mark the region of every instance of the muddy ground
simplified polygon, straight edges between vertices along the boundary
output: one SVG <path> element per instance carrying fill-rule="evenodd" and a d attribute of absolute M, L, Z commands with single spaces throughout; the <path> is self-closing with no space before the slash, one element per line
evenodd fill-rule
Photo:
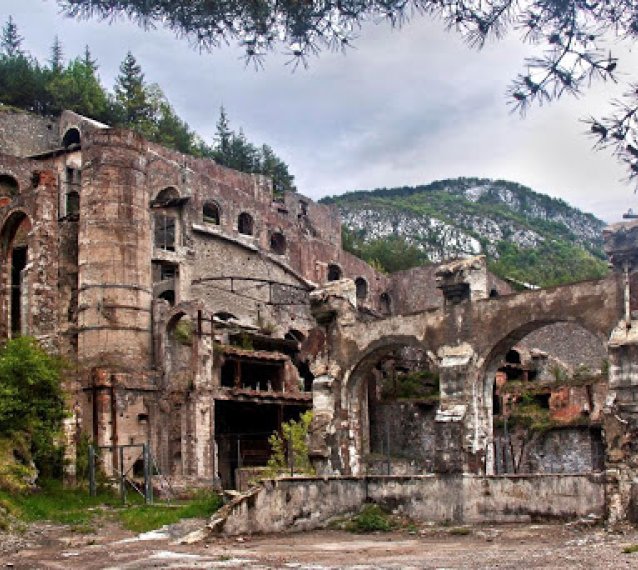
<path fill-rule="evenodd" d="M 490 568 L 523 570 L 532 568 L 557 569 L 611 569 L 638 568 L 638 553 L 624 554 L 623 548 L 638 543 L 638 531 L 632 529 L 621 533 L 610 533 L 601 528 L 575 524 L 501 525 L 458 528 L 424 526 L 398 532 L 359 535 L 341 531 L 323 530 L 304 533 L 232 538 L 212 538 L 209 542 L 190 545 L 178 544 L 179 538 L 202 525 L 202 521 L 191 520 L 157 531 L 137 536 L 109 522 L 89 533 L 80 533 L 68 527 L 44 524 L 32 524 L 24 533 L 16 535 L 0 535 L 0 566 L 18 569 L 73 569 L 228 568 L 283 568 L 316 569 L 338 568 L 447 569 Z"/>

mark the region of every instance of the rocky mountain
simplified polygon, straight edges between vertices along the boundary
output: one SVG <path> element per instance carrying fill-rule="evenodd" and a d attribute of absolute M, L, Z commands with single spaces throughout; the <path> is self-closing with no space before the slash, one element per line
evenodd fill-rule
<path fill-rule="evenodd" d="M 486 253 L 493 271 L 502 276 L 546 286 L 577 280 L 600 277 L 607 271 L 601 247 L 601 233 L 605 223 L 593 216 L 570 206 L 565 202 L 534 191 L 515 182 L 473 178 L 460 178 L 433 182 L 429 185 L 352 192 L 321 200 L 338 205 L 343 220 L 345 247 L 370 261 L 385 265 L 379 257 L 383 252 L 384 244 L 396 254 L 398 239 L 403 243 L 402 250 L 411 251 L 409 264 L 440 261 L 455 257 Z"/>

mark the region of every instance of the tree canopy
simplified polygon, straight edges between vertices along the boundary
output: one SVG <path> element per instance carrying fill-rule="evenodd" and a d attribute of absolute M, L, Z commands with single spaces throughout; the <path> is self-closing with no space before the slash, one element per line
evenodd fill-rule
<path fill-rule="evenodd" d="M 511 31 L 519 34 L 523 42 L 537 46 L 537 54 L 524 62 L 522 71 L 511 83 L 509 99 L 514 108 L 524 111 L 533 103 L 543 103 L 567 93 L 578 94 L 594 79 L 616 80 L 619 62 L 608 47 L 618 38 L 633 42 L 638 35 L 638 7 L 631 0 L 530 0 L 524 3 L 513 0 L 332 0 L 300 2 L 294 1 L 273 2 L 266 0 L 231 0 L 220 2 L 195 0 L 57 0 L 65 14 L 78 18 L 98 17 L 109 20 L 123 15 L 146 27 L 165 26 L 190 39 L 198 48 L 211 49 L 230 41 L 239 42 L 245 49 L 246 59 L 260 66 L 266 53 L 282 47 L 295 66 L 323 49 L 343 50 L 351 46 L 364 22 L 386 20 L 397 27 L 416 15 L 424 14 L 440 19 L 447 28 L 458 31 L 472 47 L 481 48 L 489 38 L 499 39 Z M 638 178 L 638 86 L 631 86 L 623 99 L 614 102 L 608 117 L 589 119 L 590 131 L 598 146 L 612 148 L 627 165 L 631 177 Z"/>
<path fill-rule="evenodd" d="M 111 125 L 129 128 L 137 131 L 150 140 L 187 154 L 214 159 L 220 164 L 248 173 L 260 173 L 272 178 L 275 195 L 288 191 L 295 191 L 294 176 L 290 174 L 287 164 L 276 155 L 269 145 L 257 146 L 248 140 L 241 129 L 237 132 L 233 131 L 223 108 L 221 112 L 214 142 L 208 145 L 178 115 L 158 84 L 147 82 L 141 66 L 131 51 L 126 54 L 120 66 L 112 92 L 104 88 L 97 73 L 98 65 L 87 45 L 82 55 L 65 62 L 63 46 L 57 35 L 52 44 L 49 59 L 42 65 L 22 48 L 23 40 L 13 19 L 9 17 L 0 34 L 0 103 L 42 114 L 56 114 L 67 109 Z"/>

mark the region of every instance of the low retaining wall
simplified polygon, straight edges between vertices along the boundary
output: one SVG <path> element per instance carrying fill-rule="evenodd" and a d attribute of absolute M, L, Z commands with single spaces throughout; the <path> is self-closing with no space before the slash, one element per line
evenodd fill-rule
<path fill-rule="evenodd" d="M 366 492 L 365 485 L 360 478 L 332 478 L 328 479 L 306 478 L 287 478 L 264 481 L 260 489 L 253 493 L 249 492 L 234 504 L 225 515 L 225 521 L 219 525 L 223 533 L 228 535 L 276 532 L 287 530 L 307 530 L 318 527 L 331 518 L 343 513 L 357 511 L 366 500 Z"/>
<path fill-rule="evenodd" d="M 605 501 L 604 476 L 600 474 L 572 475 L 548 474 L 486 477 L 467 475 L 430 475 L 410 477 L 374 476 L 355 478 L 289 478 L 263 481 L 263 486 L 235 500 L 214 518 L 215 528 L 228 535 L 307 530 L 321 526 L 332 517 L 356 511 L 366 502 L 373 502 L 402 512 L 417 520 L 442 522 L 471 523 L 518 521 L 553 518 L 570 519 L 582 517 L 592 514 L 603 518 L 605 514 Z"/>
<path fill-rule="evenodd" d="M 426 476 L 406 478 L 398 477 L 368 477 L 368 500 L 393 509 L 398 509 L 414 519 L 441 522 L 469 523 L 523 521 L 554 518 L 571 519 L 593 514 L 602 518 L 605 513 L 605 493 L 604 478 L 603 474 L 569 475 L 552 474 L 548 475 L 522 475 L 487 477 L 475 476 Z"/>

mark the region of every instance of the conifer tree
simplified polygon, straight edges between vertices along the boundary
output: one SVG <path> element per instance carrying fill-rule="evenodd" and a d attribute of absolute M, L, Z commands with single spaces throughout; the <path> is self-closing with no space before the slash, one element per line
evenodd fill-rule
<path fill-rule="evenodd" d="M 121 107 L 123 114 L 122 120 L 125 124 L 142 126 L 151 119 L 146 86 L 144 80 L 144 75 L 140 66 L 130 51 L 129 51 L 120 66 L 120 73 L 116 79 L 114 91 L 116 101 Z"/>
<path fill-rule="evenodd" d="M 87 43 L 84 51 L 83 58 L 83 62 L 86 67 L 90 69 L 95 73 L 98 68 L 97 61 L 93 58 L 89 47 Z"/>
<path fill-rule="evenodd" d="M 230 152 L 231 142 L 233 134 L 230 128 L 228 119 L 224 106 L 220 107 L 220 115 L 216 125 L 216 132 L 214 140 L 216 147 L 216 160 L 222 164 L 227 165 L 230 157 Z"/>
<path fill-rule="evenodd" d="M 64 66 L 63 59 L 63 48 L 58 36 L 56 35 L 53 43 L 51 49 L 51 56 L 49 60 L 50 70 L 55 74 L 59 74 L 62 70 Z"/>
<path fill-rule="evenodd" d="M 2 30 L 2 33 L 0 41 L 1 55 L 8 58 L 14 58 L 24 54 L 21 48 L 23 39 L 18 32 L 17 26 L 13 20 L 12 16 L 9 16 L 7 21 Z"/>

